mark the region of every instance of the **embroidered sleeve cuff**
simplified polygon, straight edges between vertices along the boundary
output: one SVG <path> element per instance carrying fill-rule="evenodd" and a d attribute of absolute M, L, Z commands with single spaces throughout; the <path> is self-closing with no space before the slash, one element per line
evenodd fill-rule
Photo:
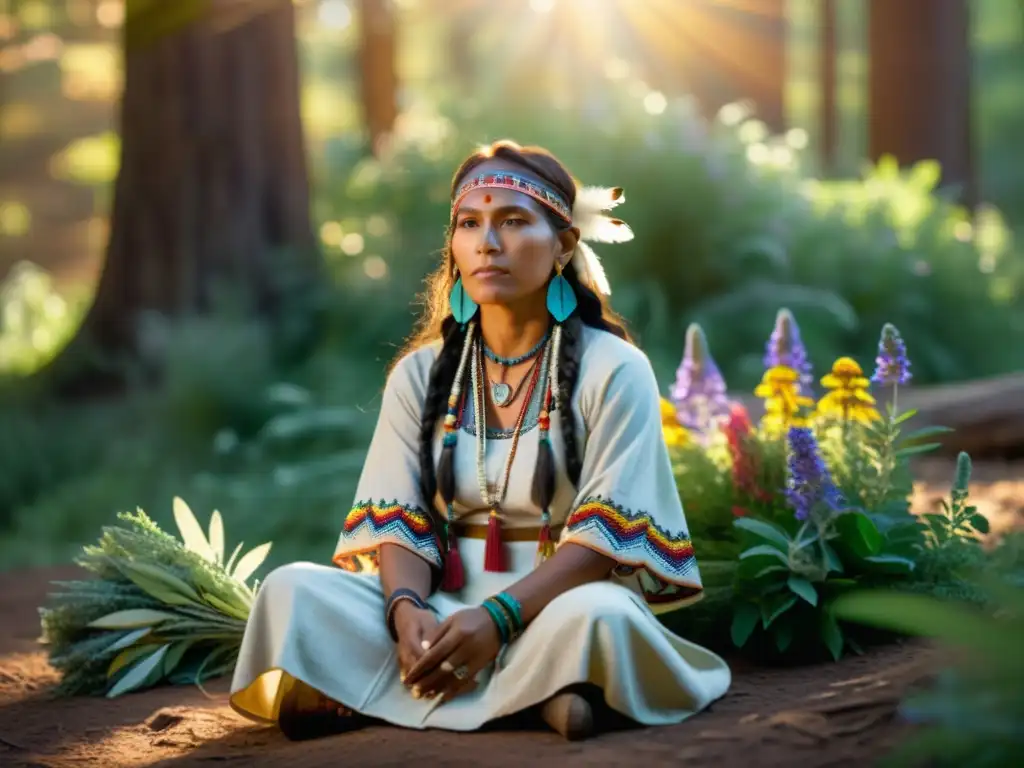
<path fill-rule="evenodd" d="M 360 501 L 355 504 L 346 517 L 333 560 L 336 565 L 351 571 L 377 570 L 379 548 L 384 543 L 397 544 L 425 559 L 435 568 L 441 568 L 441 554 L 430 518 L 426 512 L 419 507 L 401 504 L 396 501 L 386 502 Z"/>
<path fill-rule="evenodd" d="M 685 531 L 674 533 L 664 530 L 645 511 L 632 512 L 606 499 L 595 497 L 584 501 L 569 515 L 563 530 L 560 543 L 570 542 L 588 547 L 615 559 L 619 564 L 614 573 L 621 577 L 636 575 L 649 605 L 655 613 L 668 612 L 697 601 L 703 590 L 692 544 Z"/>

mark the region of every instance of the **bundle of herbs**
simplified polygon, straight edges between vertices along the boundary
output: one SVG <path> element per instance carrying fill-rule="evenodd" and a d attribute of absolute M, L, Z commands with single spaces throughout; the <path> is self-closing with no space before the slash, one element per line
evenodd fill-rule
<path fill-rule="evenodd" d="M 269 542 L 242 554 L 241 542 L 226 560 L 223 518 L 214 510 L 205 533 L 185 501 L 175 497 L 173 510 L 181 541 L 164 532 L 142 510 L 117 515 L 121 524 L 105 527 L 96 546 L 85 546 L 76 564 L 93 574 L 93 578 L 53 583 L 55 588 L 41 610 L 42 642 L 47 645 L 51 664 L 62 674 L 59 693 L 115 696 L 161 683 L 197 683 L 232 671 L 258 584 L 246 584 L 270 552 Z"/>

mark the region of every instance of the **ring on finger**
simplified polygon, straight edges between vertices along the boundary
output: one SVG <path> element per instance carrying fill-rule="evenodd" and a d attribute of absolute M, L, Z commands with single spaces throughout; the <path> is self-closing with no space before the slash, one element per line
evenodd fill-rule
<path fill-rule="evenodd" d="M 453 670 L 452 673 L 455 678 L 460 681 L 466 680 L 468 676 L 468 669 L 467 665 L 463 664 Z"/>

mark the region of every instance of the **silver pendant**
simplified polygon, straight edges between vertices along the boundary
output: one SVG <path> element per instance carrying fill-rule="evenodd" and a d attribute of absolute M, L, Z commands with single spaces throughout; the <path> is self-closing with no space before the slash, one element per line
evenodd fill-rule
<path fill-rule="evenodd" d="M 507 383 L 502 382 L 492 383 L 490 385 L 492 401 L 499 407 L 503 407 L 507 405 L 511 397 L 512 389 Z"/>

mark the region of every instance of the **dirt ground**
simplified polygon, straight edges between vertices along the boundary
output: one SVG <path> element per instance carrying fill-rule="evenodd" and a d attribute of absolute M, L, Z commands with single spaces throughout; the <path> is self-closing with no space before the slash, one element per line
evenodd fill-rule
<path fill-rule="evenodd" d="M 233 713 L 226 704 L 226 679 L 210 687 L 211 699 L 195 688 L 162 688 L 109 701 L 95 698 L 53 699 L 48 692 L 56 677 L 35 642 L 38 632 L 37 606 L 43 603 L 50 579 L 68 578 L 73 568 L 0 573 L 0 682 L 0 765 L 18 767 L 156 766 L 174 768 L 225 763 L 255 767 L 286 764 L 298 768 L 352 764 L 394 766 L 416 763 L 444 766 L 517 766 L 532 762 L 563 767 L 640 764 L 649 765 L 728 766 L 755 763 L 761 768 L 868 766 L 908 732 L 896 709 L 905 690 L 926 678 L 936 665 L 937 652 L 917 643 L 903 643 L 834 664 L 787 669 L 759 669 L 736 664 L 730 693 L 706 712 L 678 726 L 610 732 L 587 742 L 570 744 L 541 727 L 529 725 L 474 734 L 405 731 L 383 726 L 312 742 L 291 744 L 273 729 L 248 723 Z M 976 467 L 975 500 L 998 532 L 1024 523 L 1024 466 L 991 464 Z M 923 510 L 946 491 L 953 467 L 940 461 L 924 466 L 916 505 Z"/>

